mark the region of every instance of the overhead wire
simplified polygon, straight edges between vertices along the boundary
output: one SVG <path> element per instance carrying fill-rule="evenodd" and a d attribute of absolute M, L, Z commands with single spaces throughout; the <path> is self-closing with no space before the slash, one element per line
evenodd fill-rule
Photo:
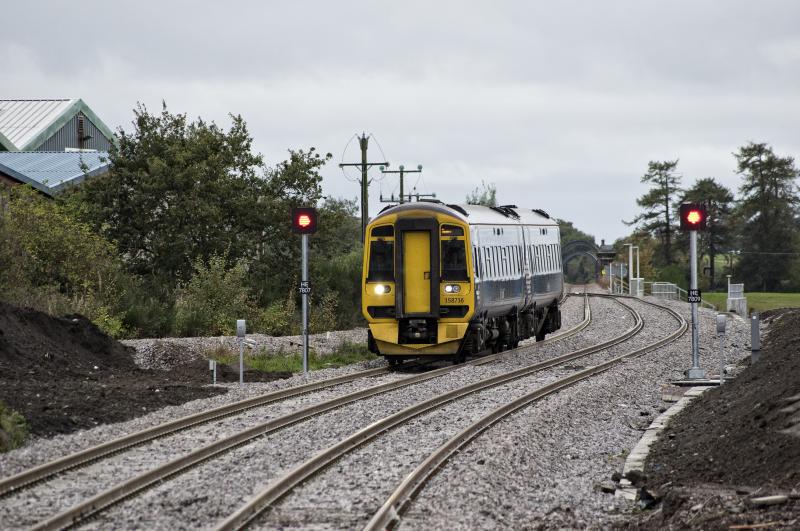
<path fill-rule="evenodd" d="M 340 160 L 340 164 L 344 163 L 344 160 L 347 149 L 353 140 L 354 139 L 358 139 L 358 135 L 354 133 L 345 146 L 343 150 L 342 155 Z M 339 166 L 342 172 L 344 177 L 348 180 L 352 182 L 359 182 L 361 179 L 355 179 L 349 176 L 346 172 L 345 167 Z"/>

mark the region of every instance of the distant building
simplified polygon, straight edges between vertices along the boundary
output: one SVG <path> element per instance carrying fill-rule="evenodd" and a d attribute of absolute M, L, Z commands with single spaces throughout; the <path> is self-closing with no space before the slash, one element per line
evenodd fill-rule
<path fill-rule="evenodd" d="M 110 167 L 107 152 L 78 152 L 74 151 L 46 152 L 40 152 L 0 151 L 0 183 L 13 184 L 28 184 L 46 195 L 51 197 L 72 185 L 78 184 L 87 177 L 97 176 L 107 172 Z"/>
<path fill-rule="evenodd" d="M 91 150 L 108 151 L 114 140 L 113 133 L 81 99 L 0 99 L 0 152 L 33 151 L 50 151 Z"/>

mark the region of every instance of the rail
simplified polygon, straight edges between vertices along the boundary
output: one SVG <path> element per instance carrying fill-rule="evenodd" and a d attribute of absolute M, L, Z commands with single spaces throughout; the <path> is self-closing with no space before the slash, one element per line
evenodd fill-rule
<path fill-rule="evenodd" d="M 522 348 L 536 347 L 565 339 L 583 330 L 591 322 L 591 313 L 584 294 L 585 303 L 584 318 L 582 322 L 570 329 L 547 340 L 475 359 L 464 364 L 445 367 L 392 382 L 378 385 L 315 404 L 291 413 L 248 428 L 231 436 L 221 439 L 162 465 L 142 473 L 110 488 L 37 524 L 32 528 L 39 530 L 59 529 L 75 525 L 169 477 L 179 474 L 207 460 L 248 443 L 256 439 L 325 412 L 330 411 L 352 402 L 426 381 L 470 365 L 483 365 L 499 360 Z"/>
<path fill-rule="evenodd" d="M 350 452 L 385 432 L 408 421 L 460 398 L 501 384 L 528 376 L 536 372 L 580 358 L 625 341 L 640 331 L 643 325 L 640 315 L 624 303 L 620 303 L 633 315 L 636 321 L 634 325 L 622 334 L 608 341 L 527 366 L 452 390 L 404 409 L 362 429 L 336 444 L 320 452 L 308 460 L 298 465 L 286 474 L 269 485 L 217 527 L 217 531 L 240 529 L 299 484 Z"/>
<path fill-rule="evenodd" d="M 575 383 L 605 371 L 626 360 L 642 355 L 677 339 L 687 331 L 688 323 L 676 312 L 668 308 L 661 307 L 677 320 L 679 325 L 675 332 L 660 340 L 597 365 L 578 372 L 552 383 L 543 386 L 519 398 L 496 409 L 461 431 L 438 448 L 401 482 L 364 528 L 367 531 L 383 530 L 398 519 L 413 498 L 436 473 L 448 459 L 500 420 L 539 400 L 544 397 L 559 391 Z M 653 306 L 660 306 L 648 301 L 640 301 Z"/>

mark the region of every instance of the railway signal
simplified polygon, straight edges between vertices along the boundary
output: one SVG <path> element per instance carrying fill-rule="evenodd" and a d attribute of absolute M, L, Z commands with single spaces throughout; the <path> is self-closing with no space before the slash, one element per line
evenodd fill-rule
<path fill-rule="evenodd" d="M 707 214 L 705 205 L 694 203 L 685 203 L 680 205 L 680 228 L 684 231 L 691 231 L 706 230 L 706 226 Z"/>
<path fill-rule="evenodd" d="M 685 372 L 688 379 L 704 379 L 706 375 L 704 370 L 699 365 L 699 338 L 697 305 L 701 300 L 701 293 L 697 286 L 697 230 L 706 230 L 706 220 L 707 214 L 705 205 L 698 203 L 685 203 L 680 205 L 680 229 L 689 232 L 690 238 L 690 265 L 691 277 L 688 301 L 691 305 L 692 325 L 692 367 Z"/>
<path fill-rule="evenodd" d="M 303 370 L 305 374 L 308 370 L 308 354 L 309 350 L 308 329 L 308 297 L 311 291 L 310 284 L 308 277 L 308 235 L 317 232 L 317 210 L 312 207 L 297 207 L 292 209 L 291 216 L 291 227 L 293 232 L 301 234 L 302 256 L 301 282 L 299 288 L 302 299 L 302 324 L 303 346 Z"/>
<path fill-rule="evenodd" d="M 317 211 L 315 208 L 307 207 L 297 207 L 292 209 L 292 232 L 300 234 L 314 234 L 317 230 Z"/>

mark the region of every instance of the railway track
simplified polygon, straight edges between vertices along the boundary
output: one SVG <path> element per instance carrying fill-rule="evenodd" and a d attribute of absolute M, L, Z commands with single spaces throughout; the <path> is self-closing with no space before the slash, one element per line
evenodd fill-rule
<path fill-rule="evenodd" d="M 623 342 L 637 334 L 643 327 L 641 316 L 632 308 L 612 297 L 604 297 L 614 300 L 626 308 L 634 318 L 635 324 L 613 339 L 540 362 L 457 388 L 411 406 L 360 429 L 348 437 L 318 453 L 311 458 L 303 462 L 272 482 L 217 527 L 217 531 L 239 529 L 251 522 L 280 499 L 299 485 L 341 458 L 384 433 L 430 412 L 469 395 L 516 380 L 524 378 L 540 371 L 560 365 L 596 353 Z M 607 363 L 558 380 L 562 385 L 552 388 L 552 392 L 580 380 L 579 376 L 587 373 L 594 374 L 611 366 Z"/>
<path fill-rule="evenodd" d="M 74 525 L 155 484 L 225 452 L 243 445 L 257 438 L 350 403 L 432 379 L 467 366 L 485 365 L 512 355 L 516 350 L 554 343 L 577 334 L 591 323 L 591 313 L 588 302 L 584 302 L 584 319 L 576 326 L 546 341 L 478 358 L 461 365 L 445 367 L 371 387 L 312 405 L 252 427 L 212 443 L 105 490 L 87 500 L 37 524 L 34 529 L 57 529 Z M 186 417 L 114 440 L 21 473 L 0 482 L 0 493 L 9 494 L 67 470 L 97 461 L 153 439 L 250 409 L 321 389 L 388 373 L 388 368 L 370 370 L 278 391 L 225 406 L 207 412 Z"/>
<path fill-rule="evenodd" d="M 365 531 L 373 531 L 387 528 L 397 522 L 405 509 L 426 484 L 449 459 L 485 431 L 503 419 L 539 400 L 564 388 L 603 372 L 628 360 L 645 354 L 677 339 L 685 333 L 688 327 L 687 323 L 676 311 L 662 307 L 677 321 L 678 326 L 673 333 L 644 347 L 626 353 L 594 366 L 542 386 L 488 413 L 456 434 L 435 450 L 412 472 L 402 481 L 373 516 L 365 527 Z M 649 305 L 658 306 L 647 301 L 639 300 Z"/>

